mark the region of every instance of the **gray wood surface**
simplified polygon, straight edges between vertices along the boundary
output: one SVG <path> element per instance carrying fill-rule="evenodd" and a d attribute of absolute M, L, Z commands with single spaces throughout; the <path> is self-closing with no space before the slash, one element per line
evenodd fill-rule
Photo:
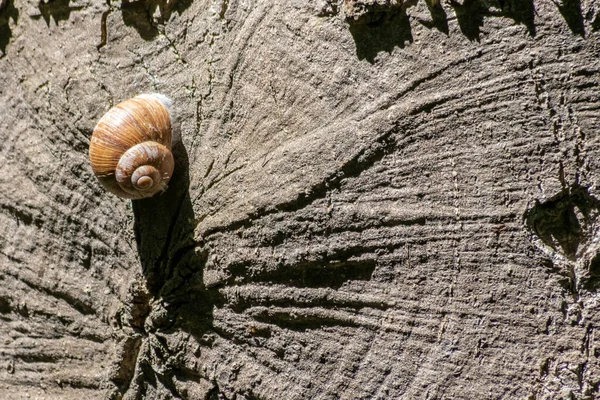
<path fill-rule="evenodd" d="M 411 1 L 357 0 L 335 1 L 191 0 L 114 2 L 97 0 L 6 1 L 0 7 L 0 399 L 59 399 L 592 399 L 600 397 L 600 192 L 600 2 L 587 0 L 525 1 Z M 89 169 L 87 150 L 94 123 L 114 104 L 143 92 L 160 92 L 174 99 L 177 134 L 175 175 L 166 194 L 142 201 L 122 200 L 104 192 Z"/>

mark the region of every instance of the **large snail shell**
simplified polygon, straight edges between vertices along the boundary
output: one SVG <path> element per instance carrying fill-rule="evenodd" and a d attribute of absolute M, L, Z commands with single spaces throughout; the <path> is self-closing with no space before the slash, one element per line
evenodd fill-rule
<path fill-rule="evenodd" d="M 102 185 L 110 192 L 124 198 L 135 199 L 150 197 L 165 190 L 174 170 L 174 161 L 171 151 L 172 127 L 169 109 L 171 102 L 167 97 L 159 94 L 143 94 L 120 103 L 112 108 L 100 119 L 93 132 L 90 144 L 89 155 L 92 169 Z"/>

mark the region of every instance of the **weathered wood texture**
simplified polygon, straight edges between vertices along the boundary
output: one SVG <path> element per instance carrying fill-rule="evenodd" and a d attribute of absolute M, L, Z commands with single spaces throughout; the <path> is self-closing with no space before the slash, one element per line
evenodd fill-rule
<path fill-rule="evenodd" d="M 193 399 L 442 399 L 590 399 L 600 397 L 600 191 L 600 3 L 586 0 L 413 2 L 397 8 L 392 1 L 324 1 L 200 0 L 116 2 L 97 0 L 7 0 L 0 11 L 0 399 L 188 398 Z M 87 149 L 94 124 L 110 106 L 139 92 L 158 91 L 174 99 L 181 139 L 175 147 L 176 175 L 167 194 L 144 201 L 123 201 L 102 191 L 87 165 Z"/>

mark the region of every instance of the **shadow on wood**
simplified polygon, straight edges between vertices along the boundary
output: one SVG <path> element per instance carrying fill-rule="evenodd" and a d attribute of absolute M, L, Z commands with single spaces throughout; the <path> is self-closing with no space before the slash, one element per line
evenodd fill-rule
<path fill-rule="evenodd" d="M 181 0 L 177 1 L 159 0 L 145 0 L 131 1 L 125 0 L 122 4 L 121 9 L 123 21 L 127 26 L 132 26 L 144 40 L 152 40 L 160 33 L 159 29 L 159 25 L 168 22 L 173 12 L 180 14 L 191 5 L 193 0 Z M 155 14 L 158 9 L 159 13 Z"/>
<path fill-rule="evenodd" d="M 38 7 L 39 11 L 41 15 L 34 16 L 31 18 L 36 19 L 42 17 L 46 23 L 49 28 L 50 24 L 50 19 L 55 20 L 54 21 L 57 26 L 59 22 L 69 20 L 70 16 L 73 11 L 79 11 L 83 9 L 83 6 L 70 6 L 71 0 L 52 0 L 47 2 L 40 1 Z"/>
<path fill-rule="evenodd" d="M 19 14 L 18 10 L 14 7 L 14 0 L 5 0 L 7 1 L 0 0 L 0 57 L 3 57 L 5 55 L 7 46 L 12 36 L 12 32 L 10 26 L 10 21 L 16 24 L 18 20 Z"/>
<path fill-rule="evenodd" d="M 188 188 L 189 184 L 188 158 L 186 149 L 181 142 L 176 142 L 172 149 L 175 161 L 175 167 L 173 177 L 169 183 L 169 188 L 164 194 L 145 199 L 132 201 L 135 221 L 135 235 L 143 273 L 147 281 L 148 290 L 155 297 L 168 295 L 180 281 L 173 275 L 177 266 L 177 273 L 181 274 L 182 265 L 187 265 L 188 258 L 194 256 L 195 241 L 194 236 L 195 220 Z M 190 265 L 199 265 L 194 262 Z"/>
<path fill-rule="evenodd" d="M 581 4 L 581 0 L 563 0 L 560 2 L 555 2 L 556 5 L 572 33 L 580 36 L 585 38 L 585 32 L 584 19 L 582 13 Z"/>
<path fill-rule="evenodd" d="M 374 59 L 378 52 L 383 51 L 391 53 L 395 47 L 404 48 L 407 42 L 412 43 L 413 39 L 409 17 L 404 9 L 398 8 L 388 15 L 383 15 L 379 18 L 373 21 L 365 22 L 360 20 L 351 24 L 349 29 L 355 43 L 357 56 L 359 60 L 366 59 L 369 63 L 374 63 Z"/>

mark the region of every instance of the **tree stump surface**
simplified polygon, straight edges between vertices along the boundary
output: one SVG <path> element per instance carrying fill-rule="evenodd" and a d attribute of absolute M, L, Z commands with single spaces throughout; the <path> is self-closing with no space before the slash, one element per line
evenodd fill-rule
<path fill-rule="evenodd" d="M 383 1 L 146 0 L 117 2 L 94 0 L 0 1 L 0 248 L 0 398 L 79 399 L 592 399 L 600 397 L 600 57 L 600 2 L 587 0 L 525 1 Z M 125 201 L 103 191 L 90 169 L 86 152 L 94 125 L 112 105 L 143 92 L 159 92 L 173 98 L 176 124 L 175 175 L 166 193 L 147 200 Z"/>

